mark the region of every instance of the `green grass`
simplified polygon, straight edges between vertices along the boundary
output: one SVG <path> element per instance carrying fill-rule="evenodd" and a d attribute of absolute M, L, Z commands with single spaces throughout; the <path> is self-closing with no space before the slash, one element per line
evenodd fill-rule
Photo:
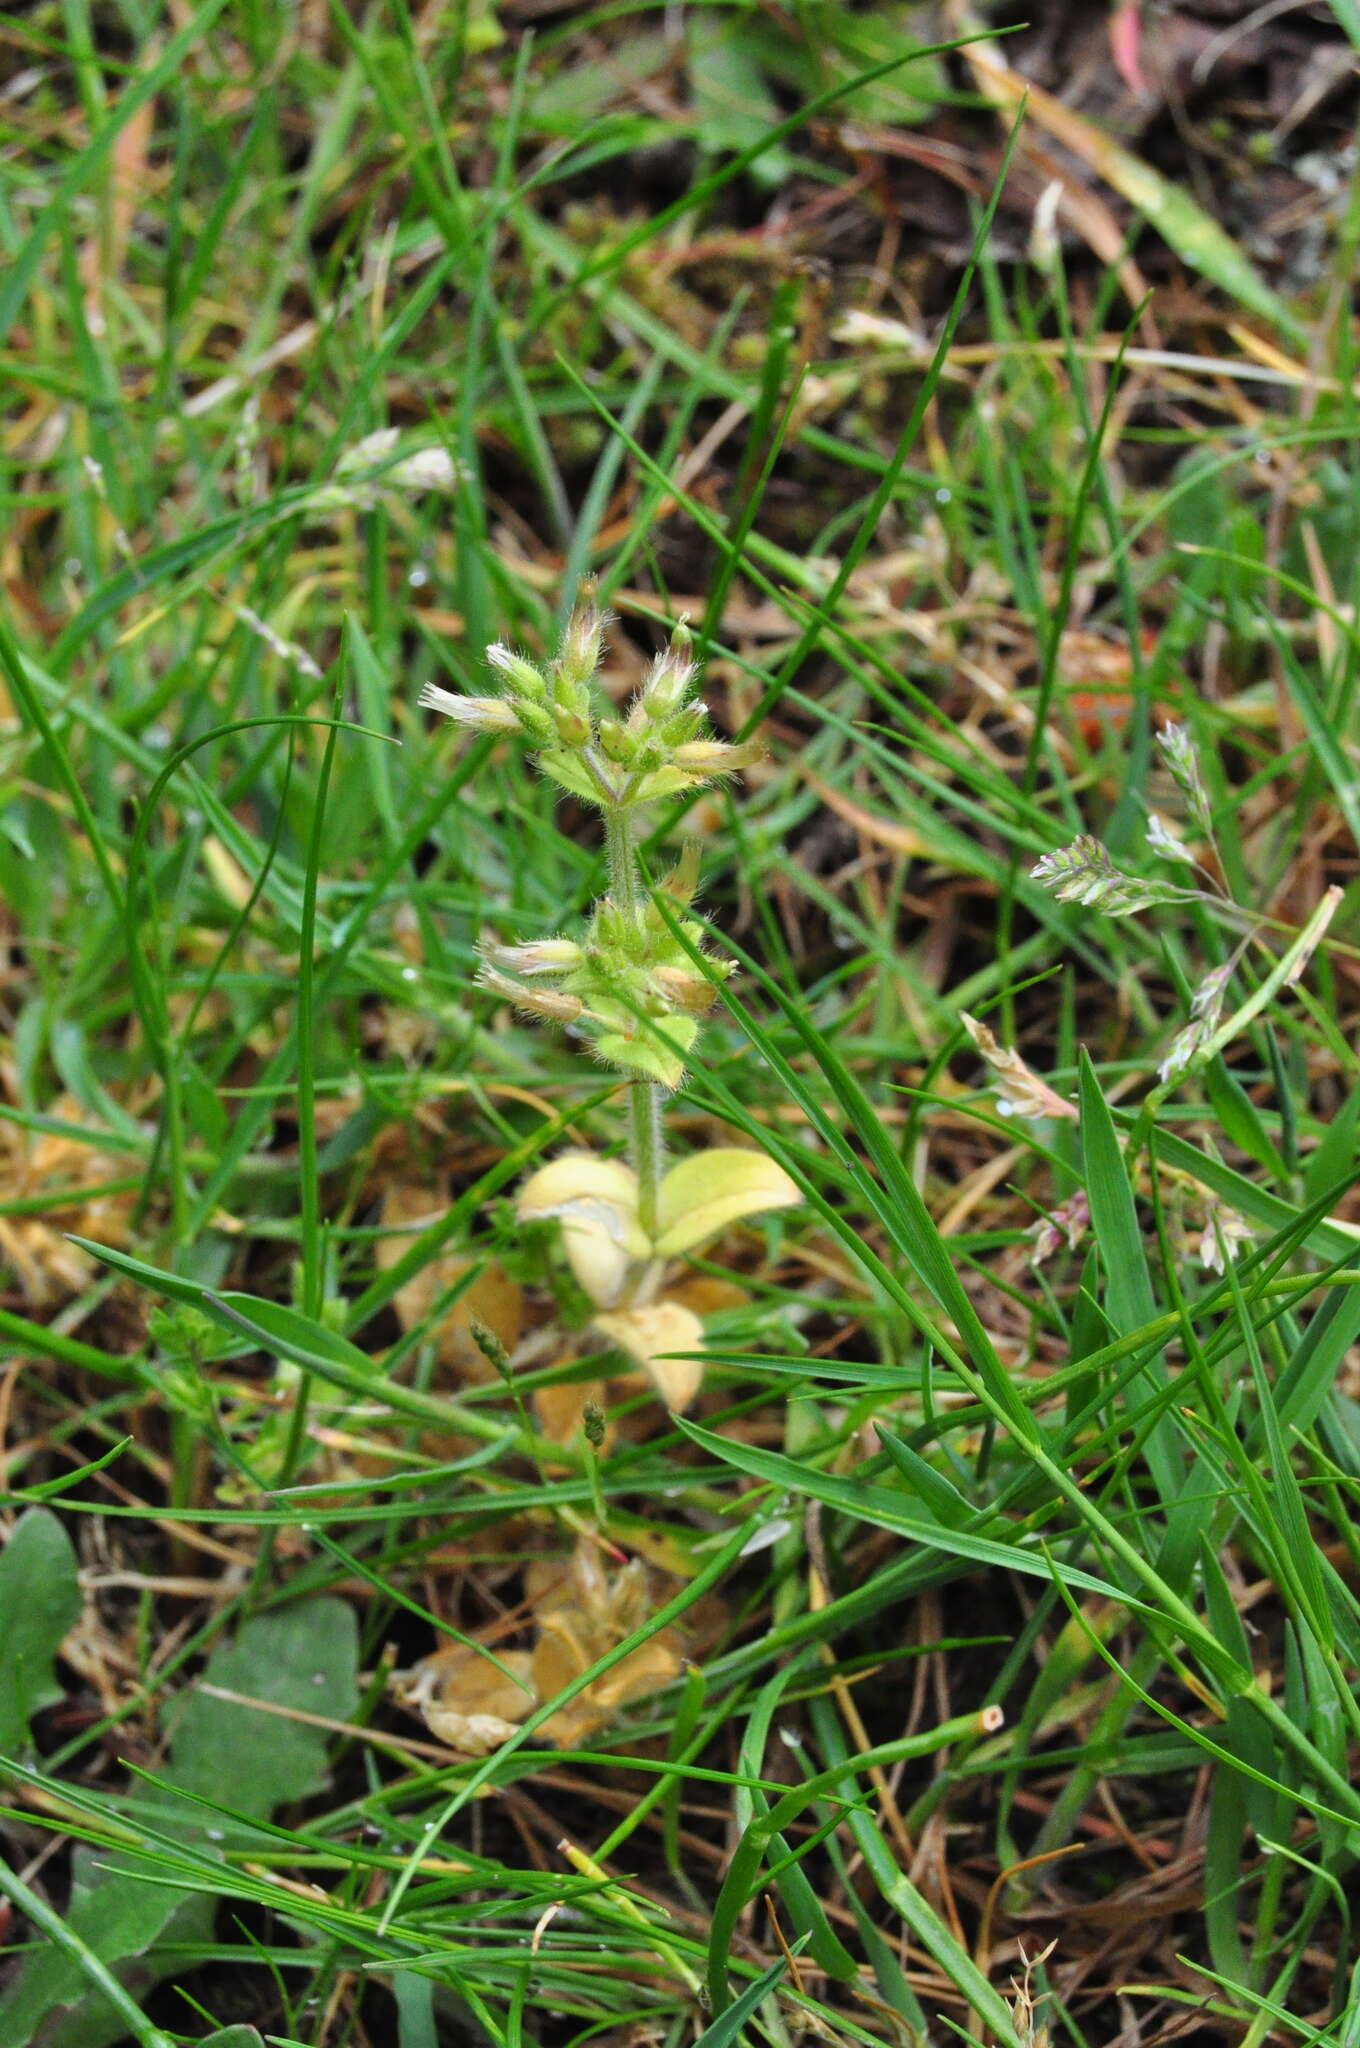
<path fill-rule="evenodd" d="M 1138 259 L 1206 295 L 1152 354 L 1080 244 L 1053 269 L 1028 260 L 1012 185 L 973 212 L 972 255 L 925 240 L 920 325 L 842 339 L 843 313 L 905 311 L 869 286 L 882 227 L 837 126 L 956 124 L 982 160 L 1007 138 L 946 54 L 895 67 L 894 36 L 936 34 L 933 10 L 711 8 L 547 14 L 531 37 L 479 3 L 433 13 L 68 0 L 7 19 L 0 340 L 5 377 L 0 878 L 8 925 L 0 1074 L 0 1451 L 8 1540 L 0 1554 L 1 2048 L 193 2041 L 564 2048 L 567 2043 L 1099 2043 L 1184 2022 L 1207 2040 L 1352 2043 L 1360 1646 L 1360 1239 L 1354 1226 L 1358 443 L 1350 334 L 1318 296 L 1286 306 L 1176 207 Z M 515 1186 L 563 1145 L 621 1146 L 621 1093 L 579 1044 L 478 988 L 476 945 L 570 929 L 604 885 L 599 834 L 509 747 L 426 720 L 420 684 L 484 692 L 489 640 L 547 651 L 587 572 L 619 614 L 610 672 L 624 691 L 677 612 L 691 612 L 720 732 L 762 731 L 769 757 L 735 790 L 654 822 L 651 873 L 697 828 L 715 944 L 740 961 L 670 1115 L 675 1156 L 721 1137 L 767 1148 L 806 1197 L 689 1262 L 709 1284 L 705 1390 L 681 1418 L 599 1351 L 550 1232 L 516 1227 Z M 1170 714 L 1195 744 L 1225 900 L 1158 900 L 1126 917 L 1059 901 L 1030 870 L 1084 832 L 1142 880 L 1195 882 L 1146 845 L 1148 809 L 1203 847 L 1155 735 Z M 443 1644 L 482 1647 L 444 1704 L 467 1713 L 565 1627 L 573 1672 L 482 1756 L 442 1745 L 389 1681 Z M 977 1015 L 1077 1112 L 1034 1122 L 1006 1115 L 961 1018 Z M 1187 1078 L 1157 1079 L 1196 993 L 1250 931 L 1223 1014 L 1240 1022 Z M 603 1382 L 604 1448 L 551 1427 L 551 1397 Z M 496 1286 L 517 1305 L 508 1381 L 469 1336 Z M 599 1607 L 552 1608 L 543 1571 L 593 1558 Z M 381 463 L 442 449 L 456 489 L 400 491 Z M 1341 901 L 1296 985 L 1277 969 L 1331 884 Z M 1271 383 L 1231 329 L 1244 315 L 1298 367 Z M 1061 1207 L 1075 1241 L 1036 1261 L 1032 1226 Z M 1198 1255 L 1216 1220 L 1244 1238 L 1221 1273 Z M 1332 275 L 1344 281 L 1360 211 L 1338 210 Z M 359 476 L 345 457 L 386 426 L 401 440 Z"/>

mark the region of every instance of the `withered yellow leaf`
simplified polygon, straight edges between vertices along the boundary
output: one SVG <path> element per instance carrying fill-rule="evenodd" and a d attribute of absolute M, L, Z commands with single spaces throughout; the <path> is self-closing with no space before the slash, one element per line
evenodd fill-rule
<path fill-rule="evenodd" d="M 469 1646 L 455 1643 L 438 1650 L 408 1671 L 393 1675 L 392 1690 L 399 1703 L 420 1713 L 434 1739 L 476 1756 L 504 1742 L 537 1703 L 538 1695 L 532 1679 L 530 1653 L 514 1650 L 499 1652 L 496 1664 Z"/>
<path fill-rule="evenodd" d="M 495 1261 L 479 1263 L 463 1255 L 445 1254 L 434 1259 L 397 1290 L 392 1303 L 404 1331 L 425 1323 L 436 1300 L 456 1284 L 471 1267 L 478 1266 L 434 1332 L 440 1364 L 455 1370 L 461 1380 L 485 1383 L 496 1375 L 470 1335 L 474 1319 L 490 1328 L 509 1352 L 513 1352 L 523 1333 L 524 1316 L 521 1288 Z M 381 1271 L 390 1268 L 406 1252 L 412 1239 L 439 1216 L 446 1205 L 435 1190 L 417 1184 L 396 1182 L 384 1192 L 380 1221 L 386 1234 L 377 1241 L 376 1262 Z"/>
<path fill-rule="evenodd" d="M 704 1372 L 702 1358 L 668 1356 L 667 1354 L 703 1351 L 703 1325 L 693 1311 L 676 1302 L 666 1301 L 603 1313 L 595 1317 L 593 1326 L 646 1370 L 669 1407 L 679 1411 L 687 1407 L 699 1389 Z"/>

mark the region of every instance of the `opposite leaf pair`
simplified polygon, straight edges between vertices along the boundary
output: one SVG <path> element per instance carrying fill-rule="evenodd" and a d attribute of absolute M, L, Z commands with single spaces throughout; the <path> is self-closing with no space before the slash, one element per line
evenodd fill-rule
<path fill-rule="evenodd" d="M 734 1147 L 717 1147 L 691 1155 L 665 1173 L 660 1182 L 655 1230 L 642 1226 L 638 1177 L 628 1164 L 583 1152 L 567 1153 L 538 1169 L 521 1187 L 517 1208 L 521 1222 L 558 1221 L 563 1249 L 575 1277 L 595 1305 L 594 1328 L 647 1371 L 670 1406 L 682 1410 L 693 1398 L 702 1379 L 702 1359 L 674 1357 L 666 1354 L 703 1351 L 703 1325 L 692 1309 L 676 1300 L 650 1298 L 665 1261 L 691 1250 L 741 1218 L 795 1204 L 802 1198 L 790 1175 L 763 1154 Z"/>

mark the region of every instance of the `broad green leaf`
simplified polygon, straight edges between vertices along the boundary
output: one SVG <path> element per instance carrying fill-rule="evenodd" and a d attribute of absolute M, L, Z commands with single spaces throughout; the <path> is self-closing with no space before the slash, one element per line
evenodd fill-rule
<path fill-rule="evenodd" d="M 247 1842 L 253 1835 L 198 1801 L 216 1802 L 251 1821 L 266 1821 L 275 1808 L 307 1797 L 321 1786 L 329 1732 L 288 1716 L 211 1695 L 208 1686 L 263 1701 L 274 1707 L 345 1721 L 357 1701 L 357 1629 L 352 1608 L 326 1597 L 253 1619 L 212 1657 L 172 1727 L 170 1765 L 157 1783 L 139 1785 L 128 1807 L 129 1822 L 142 1818 L 160 1833 L 206 1846 L 235 1833 Z M 139 1999 L 184 1963 L 169 1947 L 202 1945 L 212 1935 L 212 1897 L 149 1880 L 128 1865 L 134 1852 L 80 1847 L 75 1853 L 69 1923 L 96 1957 Z M 103 2048 L 126 2035 L 126 2024 L 103 1997 L 92 1991 L 75 1958 L 51 1943 L 31 1953 L 0 2002 L 0 2048 Z"/>
<path fill-rule="evenodd" d="M 48 1509 L 33 1508 L 21 1516 L 0 1558 L 0 1754 L 15 1754 L 26 1744 L 32 1715 L 62 1699 L 63 1689 L 55 1678 L 54 1662 L 62 1641 L 80 1617 L 82 1603 L 74 1551 L 60 1520 Z"/>
<path fill-rule="evenodd" d="M 80 1844 L 73 1853 L 71 1895 L 64 1917 L 71 1931 L 117 1978 L 134 1997 L 141 1999 L 172 1966 L 159 1966 L 149 1954 L 158 1938 L 202 1941 L 211 1930 L 211 1903 L 160 1884 L 149 1884 L 128 1875 L 103 1868 L 109 1852 Z M 30 1953 L 0 2003 L 0 2048 L 101 2048 L 126 2038 L 126 2021 L 103 1996 L 92 1990 L 74 1955 L 50 1942 Z"/>
<path fill-rule="evenodd" d="M 232 1701 L 217 1699 L 201 1687 L 192 1689 L 173 1729 L 173 1767 L 168 1782 L 201 1798 L 221 1800 L 237 1812 L 265 1818 L 278 1806 L 306 1799 L 322 1785 L 326 1750 L 333 1737 L 324 1729 Z M 213 1654 L 204 1682 L 274 1707 L 293 1708 L 344 1722 L 356 1706 L 357 1633 L 353 1609 L 343 1602 L 327 1597 L 254 1618 L 234 1642 Z"/>
<path fill-rule="evenodd" d="M 704 148 L 715 155 L 752 148 L 778 122 L 779 110 L 767 85 L 743 16 L 722 22 L 720 17 L 697 10 L 689 15 L 689 77 L 695 105 L 697 138 Z M 790 174 L 791 158 L 786 148 L 777 146 L 764 152 L 753 164 L 751 174 L 762 186 L 776 186 Z"/>

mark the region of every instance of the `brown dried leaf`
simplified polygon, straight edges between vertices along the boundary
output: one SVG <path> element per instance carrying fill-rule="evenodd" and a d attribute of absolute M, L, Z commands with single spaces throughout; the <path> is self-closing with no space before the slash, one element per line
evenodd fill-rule
<path fill-rule="evenodd" d="M 530 1567 L 525 1586 L 537 1608 L 541 1635 L 533 1655 L 532 1674 L 541 1698 L 547 1701 L 643 1624 L 669 1594 L 664 1579 L 638 1557 L 614 1572 L 605 1568 L 595 1545 L 581 1542 L 567 1569 L 543 1560 Z M 544 1732 L 554 1741 L 570 1746 L 615 1718 L 621 1705 L 669 1682 L 680 1670 L 683 1657 L 682 1637 L 675 1628 L 666 1628 L 633 1651 L 544 1723 Z"/>
<path fill-rule="evenodd" d="M 536 1558 L 525 1571 L 525 1598 L 536 1614 L 539 1636 L 533 1651 L 497 1651 L 499 1668 L 474 1648 L 451 1643 L 393 1679 L 392 1690 L 399 1703 L 421 1714 L 434 1738 L 466 1752 L 483 1753 L 507 1738 L 535 1706 L 552 1698 L 638 1629 L 670 1596 L 676 1580 L 636 1556 L 619 1569 L 607 1565 L 597 1544 L 582 1539 L 569 1560 Z M 642 1644 L 546 1720 L 541 1732 L 550 1740 L 570 1747 L 616 1718 L 620 1707 L 670 1682 L 682 1668 L 685 1644 L 680 1631 L 668 1626 Z"/>
<path fill-rule="evenodd" d="M 497 1652 L 500 1667 L 468 1645 L 453 1643 L 422 1660 L 409 1671 L 394 1675 L 391 1690 L 400 1704 L 420 1713 L 435 1739 L 473 1755 L 483 1755 L 503 1742 L 538 1702 L 527 1652 L 519 1651 Z"/>
<path fill-rule="evenodd" d="M 67 1232 L 116 1246 L 126 1242 L 128 1220 L 137 1195 L 129 1191 L 82 1200 L 78 1194 L 43 1214 L 0 1219 L 0 1256 L 12 1267 L 27 1301 L 48 1307 L 78 1293 L 91 1280 L 95 1262 L 67 1241 Z M 71 1133 L 48 1130 L 33 1140 L 15 1126 L 7 1126 L 0 1144 L 0 1194 L 39 1195 L 46 1188 L 75 1191 L 126 1176 L 130 1163 L 126 1154 L 112 1155 Z M 52 1118 L 74 1126 L 88 1123 L 88 1112 L 68 1093 L 49 1106 Z"/>
<path fill-rule="evenodd" d="M 439 1324 L 436 1335 L 438 1360 L 464 1382 L 480 1384 L 495 1378 L 494 1370 L 472 1339 L 471 1326 L 475 1320 L 490 1329 L 510 1353 L 519 1342 L 525 1325 L 522 1291 L 496 1262 L 483 1263 Z M 437 1192 L 425 1185 L 398 1182 L 388 1187 L 383 1198 L 381 1220 L 384 1230 L 398 1233 L 378 1239 L 376 1261 L 380 1271 L 393 1267 L 408 1248 L 411 1240 L 438 1217 L 443 1207 Z M 478 1263 L 462 1255 L 446 1254 L 436 1258 L 397 1290 L 392 1303 L 404 1331 L 426 1321 L 437 1299 Z"/>

